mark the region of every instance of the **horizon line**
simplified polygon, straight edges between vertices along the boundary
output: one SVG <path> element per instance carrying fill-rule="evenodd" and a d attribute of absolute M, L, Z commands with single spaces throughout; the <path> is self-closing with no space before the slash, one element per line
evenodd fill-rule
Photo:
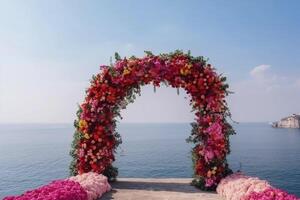
<path fill-rule="evenodd" d="M 65 124 L 73 124 L 73 122 L 3 122 L 5 123 L 1 122 L 0 121 L 0 125 L 27 125 L 38 124 L 42 125 L 42 124 L 46 125 L 50 125 L 61 124 L 61 125 Z M 121 122 L 119 121 L 116 123 L 121 124 L 166 124 L 170 123 L 175 124 L 181 124 L 192 123 L 196 121 L 177 122 L 179 121 L 161 122 Z M 242 121 L 238 122 L 232 122 L 233 124 L 246 123 L 270 123 L 270 121 Z"/>

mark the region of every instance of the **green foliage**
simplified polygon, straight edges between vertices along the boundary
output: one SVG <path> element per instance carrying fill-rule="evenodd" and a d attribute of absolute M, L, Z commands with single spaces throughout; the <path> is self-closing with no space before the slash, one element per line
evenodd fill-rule
<path fill-rule="evenodd" d="M 213 191 L 217 188 L 215 186 L 213 187 L 206 187 L 205 184 L 205 179 L 202 177 L 196 177 L 198 178 L 194 178 L 192 181 L 191 185 L 192 185 L 200 189 L 200 190 L 207 191 Z"/>
<path fill-rule="evenodd" d="M 153 56 L 153 53 L 150 51 L 143 51 L 145 52 L 147 56 Z"/>
<path fill-rule="evenodd" d="M 69 168 L 70 170 L 70 175 L 73 176 L 78 174 L 76 166 L 77 154 L 78 144 L 82 136 L 82 135 L 78 130 L 78 120 L 75 120 L 74 123 L 74 127 L 76 128 L 73 136 L 73 140 L 71 145 L 71 149 L 69 153 L 72 158 Z M 78 119 L 79 119 L 82 112 L 82 110 L 80 106 L 76 114 Z"/>
<path fill-rule="evenodd" d="M 111 182 L 117 181 L 116 180 L 116 179 L 118 175 L 118 168 L 112 166 L 112 165 L 108 167 L 107 167 L 103 173 L 103 175 L 104 175 L 109 178 L 107 179 Z"/>
<path fill-rule="evenodd" d="M 115 53 L 115 60 L 117 61 L 121 60 L 121 56 L 116 52 Z"/>

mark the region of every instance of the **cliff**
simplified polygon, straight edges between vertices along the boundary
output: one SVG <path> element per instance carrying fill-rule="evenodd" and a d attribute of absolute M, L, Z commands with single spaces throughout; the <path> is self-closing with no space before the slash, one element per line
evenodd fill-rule
<path fill-rule="evenodd" d="M 278 128 L 300 128 L 300 114 L 292 114 L 294 115 L 290 116 L 284 118 L 277 122 L 274 122 L 272 125 L 273 127 Z"/>

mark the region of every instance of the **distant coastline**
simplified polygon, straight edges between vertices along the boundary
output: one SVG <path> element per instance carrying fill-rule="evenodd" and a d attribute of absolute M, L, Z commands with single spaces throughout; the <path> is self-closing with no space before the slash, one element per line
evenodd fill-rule
<path fill-rule="evenodd" d="M 271 123 L 273 124 L 271 125 L 275 128 L 300 128 L 300 114 L 293 114 L 293 115 L 283 118 L 279 121 Z"/>

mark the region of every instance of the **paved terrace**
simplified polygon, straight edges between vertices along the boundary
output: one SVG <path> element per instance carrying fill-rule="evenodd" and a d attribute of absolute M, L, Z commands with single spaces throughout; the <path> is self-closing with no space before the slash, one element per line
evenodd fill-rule
<path fill-rule="evenodd" d="M 113 188 L 111 192 L 105 194 L 100 200 L 161 200 L 223 200 L 214 192 L 204 192 L 190 185 L 192 179 L 184 178 L 172 178 L 162 179 L 150 178 L 152 179 L 144 178 L 119 178 L 117 182 L 111 184 Z"/>

